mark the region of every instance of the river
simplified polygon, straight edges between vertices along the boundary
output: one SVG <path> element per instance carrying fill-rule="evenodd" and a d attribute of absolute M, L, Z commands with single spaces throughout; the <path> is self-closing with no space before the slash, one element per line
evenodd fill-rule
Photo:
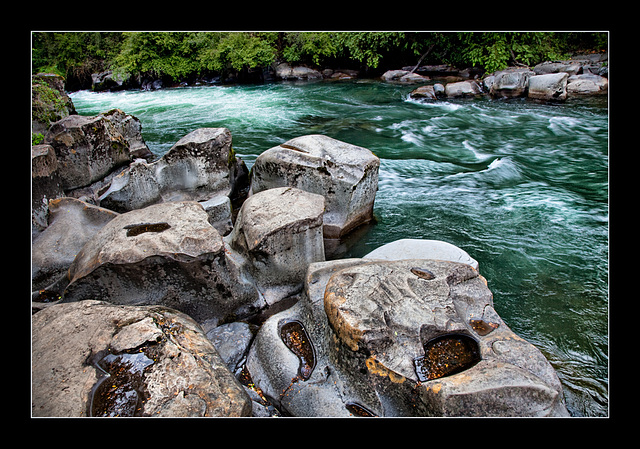
<path fill-rule="evenodd" d="M 567 408 L 573 416 L 608 416 L 608 111 L 606 99 L 570 101 L 562 105 L 542 105 L 522 99 L 492 100 L 486 98 L 442 101 L 427 103 L 408 98 L 412 87 L 367 80 L 349 81 L 189 87 L 150 91 L 126 91 L 111 93 L 76 92 L 70 95 L 79 115 L 94 115 L 116 107 L 141 119 L 143 137 L 153 153 L 161 157 L 179 138 L 200 127 L 227 127 L 232 133 L 235 152 L 251 167 L 258 154 L 291 138 L 307 134 L 322 134 L 372 150 L 381 160 L 379 186 L 374 211 L 377 223 L 360 229 L 344 244 L 339 257 L 360 257 L 381 245 L 402 238 L 434 239 L 447 241 L 466 250 L 477 262 L 493 293 L 495 309 L 512 330 L 538 347 L 554 366 L 563 385 Z"/>

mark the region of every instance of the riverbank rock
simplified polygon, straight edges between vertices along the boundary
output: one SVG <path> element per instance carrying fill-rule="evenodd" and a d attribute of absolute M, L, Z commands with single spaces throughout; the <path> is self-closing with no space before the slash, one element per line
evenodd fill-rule
<path fill-rule="evenodd" d="M 103 72 L 91 74 L 92 83 L 91 90 L 95 92 L 112 91 L 116 91 L 133 88 L 136 84 L 130 74 L 127 73 L 123 74 L 115 74 L 111 69 Z"/>
<path fill-rule="evenodd" d="M 72 101 L 65 91 L 65 82 L 63 77 L 55 74 L 47 73 L 39 73 L 32 76 L 32 133 L 37 134 L 44 134 L 53 122 L 55 122 L 71 115 L 75 115 L 76 111 Z"/>
<path fill-rule="evenodd" d="M 64 303 L 96 298 L 120 305 L 162 305 L 182 311 L 200 322 L 207 320 L 218 322 L 248 315 L 265 306 L 252 282 L 242 275 L 235 259 L 226 253 L 222 238 L 209 222 L 207 214 L 199 203 L 189 201 L 162 203 L 119 215 L 104 226 L 82 248 L 69 269 L 70 282 L 64 293 Z"/>
<path fill-rule="evenodd" d="M 541 75 L 537 75 L 529 77 L 528 97 L 539 100 L 552 101 L 564 101 L 567 97 L 567 84 L 568 74 L 564 72 L 552 73 Z"/>
<path fill-rule="evenodd" d="M 369 222 L 373 217 L 373 207 L 377 188 L 380 160 L 370 150 L 321 135 L 307 135 L 290 140 L 261 154 L 256 160 L 252 170 L 253 174 L 251 183 L 250 194 L 278 187 L 288 186 L 325 196 L 324 238 L 339 238 L 362 224 Z"/>
<path fill-rule="evenodd" d="M 427 76 L 425 76 L 415 73 L 413 73 L 407 70 L 390 70 L 386 72 L 380 77 L 385 81 L 387 81 L 410 84 L 417 83 L 423 83 L 428 81 L 431 79 Z"/>
<path fill-rule="evenodd" d="M 112 211 L 88 204 L 84 202 L 73 198 L 65 197 L 49 201 L 49 210 L 48 227 L 41 232 L 32 242 L 31 256 L 32 268 L 32 291 L 44 289 L 65 276 L 76 256 L 87 242 L 106 224 L 119 214 Z M 63 290 L 53 292 L 61 295 Z"/>
<path fill-rule="evenodd" d="M 582 74 L 580 75 L 573 75 L 568 78 L 567 91 L 572 96 L 596 95 L 607 94 L 608 92 L 608 79 L 599 75 L 589 74 Z"/>
<path fill-rule="evenodd" d="M 505 70 L 499 71 L 493 74 L 493 81 L 490 90 L 490 95 L 495 98 L 509 98 L 526 96 L 530 76 L 531 77 L 535 73 L 527 68 L 510 68 Z"/>
<path fill-rule="evenodd" d="M 248 416 L 251 412 L 251 402 L 240 384 L 229 371 L 209 340 L 195 321 L 180 312 L 163 307 L 153 306 L 146 307 L 118 306 L 99 301 L 90 300 L 69 304 L 58 304 L 36 313 L 32 319 L 32 415 L 37 417 L 136 416 L 182 417 L 193 416 Z"/>
<path fill-rule="evenodd" d="M 247 268 L 268 306 L 288 296 L 301 290 L 307 268 L 313 262 L 324 261 L 323 229 L 324 197 L 288 186 L 259 192 L 247 199 L 240 210 L 233 230 L 226 240 L 231 248 L 247 260 Z"/>
<path fill-rule="evenodd" d="M 480 86 L 476 82 L 471 80 L 472 81 L 463 81 L 451 83 L 447 83 L 445 87 L 445 92 L 446 96 L 451 98 L 462 97 L 471 97 L 476 96 L 481 94 Z"/>
<path fill-rule="evenodd" d="M 302 66 L 298 66 L 292 67 L 286 63 L 281 63 L 276 66 L 275 69 L 276 78 L 284 80 L 309 80 L 322 79 L 323 75 L 319 71 L 306 67 Z"/>
<path fill-rule="evenodd" d="M 484 280 L 472 266 L 455 262 L 423 259 L 380 261 L 347 259 L 310 265 L 303 294 L 295 306 L 268 319 L 258 333 L 248 355 L 246 367 L 255 383 L 270 400 L 283 411 L 298 416 L 569 416 L 563 403 L 562 388 L 553 368 L 536 348 L 512 332 L 493 309 L 492 295 Z"/>
<path fill-rule="evenodd" d="M 99 198 L 100 205 L 119 212 L 126 212 L 164 201 L 208 201 L 215 197 L 228 196 L 235 190 L 239 189 L 238 183 L 243 180 L 238 176 L 243 170 L 244 163 L 236 158 L 232 148 L 232 136 L 227 128 L 199 128 L 183 137 L 163 156 L 157 162 L 149 163 L 142 160 L 137 160 L 131 164 L 128 169 L 113 179 L 109 187 Z"/>
<path fill-rule="evenodd" d="M 119 132 L 124 128 L 116 121 L 114 116 L 99 115 L 92 117 L 71 115 L 52 124 L 45 136 L 45 143 L 50 145 L 54 148 L 58 163 L 60 177 L 64 190 L 70 190 L 87 186 L 103 178 L 118 167 L 129 164 L 133 159 L 130 142 Z"/>
<path fill-rule="evenodd" d="M 140 120 L 136 117 L 116 108 L 99 115 L 110 122 L 115 128 L 122 135 L 129 145 L 129 152 L 133 158 L 139 158 L 148 159 L 154 157 L 146 144 L 142 136 L 142 126 Z"/>
<path fill-rule="evenodd" d="M 58 172 L 58 164 L 54 149 L 49 145 L 37 145 L 32 147 L 32 179 L 31 183 L 32 213 L 32 234 L 43 230 L 48 226 L 49 200 L 59 198 L 64 196 L 61 179 Z"/>
<path fill-rule="evenodd" d="M 436 100 L 437 98 L 435 90 L 433 85 L 429 85 L 425 86 L 421 86 L 414 90 L 410 93 L 410 97 L 416 99 Z"/>

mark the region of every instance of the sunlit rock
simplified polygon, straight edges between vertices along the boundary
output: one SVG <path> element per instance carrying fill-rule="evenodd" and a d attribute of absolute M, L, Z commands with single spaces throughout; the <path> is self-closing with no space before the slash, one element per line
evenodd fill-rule
<path fill-rule="evenodd" d="M 248 416 L 251 411 L 251 402 L 242 387 L 229 371 L 209 340 L 195 321 L 178 311 L 156 306 L 117 306 L 101 301 L 88 300 L 70 304 L 58 304 L 36 313 L 32 319 L 32 415 L 38 417 L 129 416 L 187 417 L 208 416 Z"/>
<path fill-rule="evenodd" d="M 324 238 L 339 238 L 360 225 L 372 221 L 375 196 L 377 190 L 380 161 L 370 150 L 321 135 L 307 135 L 290 140 L 261 154 L 256 160 L 252 170 L 253 174 L 250 193 L 254 193 L 278 187 L 290 186 L 325 197 L 324 230 Z"/>

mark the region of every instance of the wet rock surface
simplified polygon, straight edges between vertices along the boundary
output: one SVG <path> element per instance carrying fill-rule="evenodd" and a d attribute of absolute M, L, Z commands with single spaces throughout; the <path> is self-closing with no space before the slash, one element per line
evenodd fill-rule
<path fill-rule="evenodd" d="M 251 410 L 250 400 L 240 384 L 227 369 L 213 346 L 196 323 L 186 315 L 163 307 L 145 307 L 115 306 L 104 302 L 88 300 L 70 304 L 58 304 L 33 315 L 32 332 L 32 416 L 154 416 L 175 417 L 218 416 L 247 416 Z"/>

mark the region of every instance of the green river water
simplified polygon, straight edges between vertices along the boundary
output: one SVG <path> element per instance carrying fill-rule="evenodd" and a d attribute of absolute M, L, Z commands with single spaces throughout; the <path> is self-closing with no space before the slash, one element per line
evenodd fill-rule
<path fill-rule="evenodd" d="M 445 240 L 466 250 L 477 262 L 493 293 L 495 309 L 512 330 L 538 347 L 554 366 L 563 385 L 567 408 L 573 416 L 608 416 L 609 313 L 608 304 L 608 109 L 606 99 L 570 101 L 562 105 L 542 105 L 522 99 L 503 101 L 483 98 L 432 102 L 411 101 L 408 94 L 414 88 L 368 80 L 332 82 L 286 83 L 255 85 L 186 87 L 147 92 L 129 91 L 111 93 L 75 92 L 71 96 L 79 115 L 94 115 L 116 107 L 141 119 L 143 136 L 151 151 L 160 156 L 184 135 L 200 127 L 227 127 L 232 133 L 234 150 L 251 168 L 258 154 L 291 138 L 307 134 L 322 134 L 370 149 L 382 160 L 374 212 L 378 222 L 357 230 L 339 251 L 339 257 L 359 257 L 388 242 L 404 238 Z"/>

